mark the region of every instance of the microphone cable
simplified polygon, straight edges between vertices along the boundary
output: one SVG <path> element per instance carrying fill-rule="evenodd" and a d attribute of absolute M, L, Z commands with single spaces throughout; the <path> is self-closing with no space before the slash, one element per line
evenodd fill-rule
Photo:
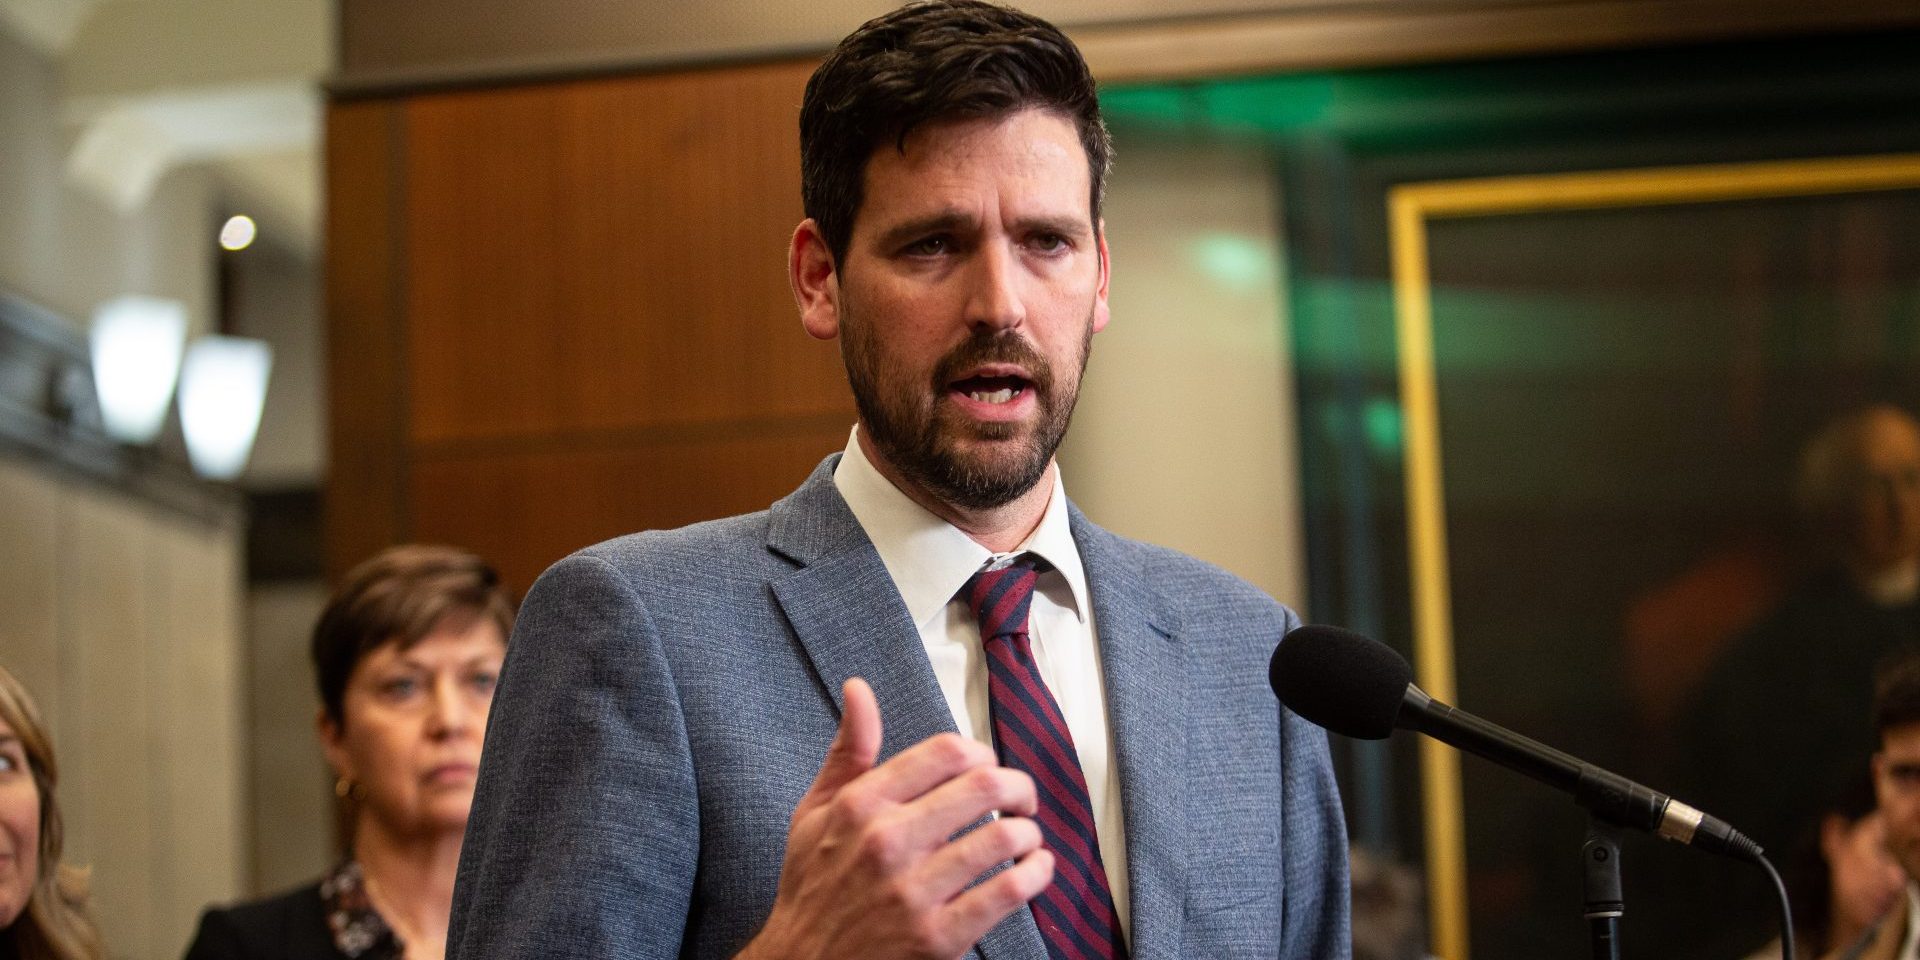
<path fill-rule="evenodd" d="M 1788 895 L 1782 878 L 1770 861 L 1756 848 L 1751 857 L 1768 875 L 1771 880 L 1777 896 L 1782 934 L 1782 943 L 1781 960 L 1795 960 L 1795 937 Z"/>

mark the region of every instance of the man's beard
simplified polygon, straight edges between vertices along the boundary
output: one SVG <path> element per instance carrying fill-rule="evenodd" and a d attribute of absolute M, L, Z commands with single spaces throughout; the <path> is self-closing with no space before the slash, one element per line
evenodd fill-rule
<path fill-rule="evenodd" d="M 1020 334 L 980 331 L 940 360 L 929 383 L 885 379 L 876 335 L 869 324 L 851 316 L 843 324 L 842 350 L 850 384 L 868 436 L 883 456 L 906 479 L 943 502 L 972 511 L 1004 506 L 1031 490 L 1043 476 L 1067 430 L 1090 348 L 1093 330 L 1089 314 L 1078 363 L 1069 383 L 1059 381 L 1050 363 Z M 940 402 L 956 379 L 970 369 L 997 363 L 1020 365 L 1031 377 L 1024 389 L 1033 392 L 1039 417 L 1030 430 L 1025 423 L 976 421 Z M 966 451 L 960 440 L 989 441 L 995 450 L 1006 449 L 1004 456 Z"/>

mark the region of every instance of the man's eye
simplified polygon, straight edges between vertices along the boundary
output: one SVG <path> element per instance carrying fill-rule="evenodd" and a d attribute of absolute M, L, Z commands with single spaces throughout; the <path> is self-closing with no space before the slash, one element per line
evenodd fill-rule
<path fill-rule="evenodd" d="M 1031 242 L 1032 246 L 1037 250 L 1044 253 L 1058 252 L 1070 246 L 1068 239 L 1060 234 L 1047 233 L 1035 236 Z"/>
<path fill-rule="evenodd" d="M 904 252 L 911 256 L 937 256 L 948 252 L 951 246 L 949 238 L 942 236 L 935 236 L 922 239 L 911 244 L 905 248 Z"/>
<path fill-rule="evenodd" d="M 498 675 L 492 671 L 478 671 L 470 676 L 469 681 L 476 690 L 484 693 L 491 694 L 497 685 Z"/>

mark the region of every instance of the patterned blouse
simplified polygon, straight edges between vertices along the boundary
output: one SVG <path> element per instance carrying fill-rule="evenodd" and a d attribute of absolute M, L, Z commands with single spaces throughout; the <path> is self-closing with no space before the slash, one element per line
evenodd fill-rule
<path fill-rule="evenodd" d="M 327 921 L 336 949 L 349 960 L 400 960 L 405 954 L 404 945 L 373 905 L 367 893 L 364 876 L 358 861 L 348 860 L 335 868 L 322 879 L 319 889 Z"/>

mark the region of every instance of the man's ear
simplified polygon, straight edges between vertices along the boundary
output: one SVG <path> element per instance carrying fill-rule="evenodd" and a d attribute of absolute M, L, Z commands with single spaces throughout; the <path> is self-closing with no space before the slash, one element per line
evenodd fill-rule
<path fill-rule="evenodd" d="M 816 222 L 811 217 L 798 225 L 790 241 L 789 260 L 789 279 L 803 327 L 809 335 L 822 340 L 833 340 L 839 333 L 839 289 L 837 265 Z"/>
<path fill-rule="evenodd" d="M 1108 291 L 1110 276 L 1110 260 L 1105 231 L 1104 219 L 1096 223 L 1096 238 L 1099 266 L 1099 275 L 1092 321 L 1093 332 L 1099 332 L 1107 326 L 1110 320 L 1110 313 L 1108 303 Z"/>

